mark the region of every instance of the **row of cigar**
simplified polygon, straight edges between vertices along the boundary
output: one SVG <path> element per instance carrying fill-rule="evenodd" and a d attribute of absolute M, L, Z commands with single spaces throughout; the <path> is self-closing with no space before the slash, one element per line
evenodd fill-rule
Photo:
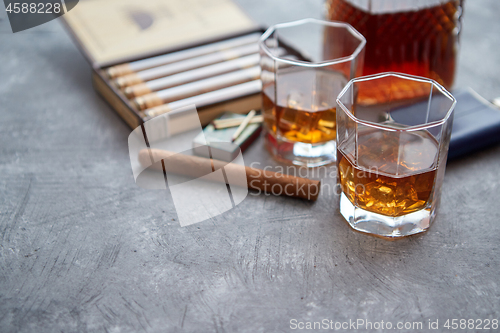
<path fill-rule="evenodd" d="M 262 88 L 261 79 L 261 65 L 272 68 L 273 64 L 260 64 L 258 42 L 261 33 L 253 33 L 247 35 L 188 49 L 110 67 L 106 71 L 108 76 L 140 112 L 143 117 L 150 118 L 163 114 L 175 109 L 194 104 L 201 107 L 260 92 Z M 296 59 L 294 55 L 287 55 L 287 51 L 282 48 L 276 48 L 275 52 L 278 56 Z"/>

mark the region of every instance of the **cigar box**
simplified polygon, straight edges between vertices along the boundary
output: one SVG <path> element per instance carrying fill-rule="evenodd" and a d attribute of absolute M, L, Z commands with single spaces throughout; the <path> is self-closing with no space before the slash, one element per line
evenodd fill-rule
<path fill-rule="evenodd" d="M 91 65 L 93 85 L 95 89 L 126 122 L 130 127 L 135 128 L 150 118 L 132 102 L 109 76 L 107 70 L 112 66 L 185 50 L 255 33 L 261 34 L 265 29 L 251 20 L 237 4 L 230 0 L 152 0 L 140 2 L 133 0 L 83 0 L 72 10 L 62 17 L 64 24 L 79 48 Z M 260 94 L 254 89 L 253 93 L 242 96 L 229 95 L 226 99 L 196 105 L 202 125 L 205 125 L 220 114 L 227 111 L 239 113 L 245 113 L 253 109 L 260 109 L 261 103 Z"/>

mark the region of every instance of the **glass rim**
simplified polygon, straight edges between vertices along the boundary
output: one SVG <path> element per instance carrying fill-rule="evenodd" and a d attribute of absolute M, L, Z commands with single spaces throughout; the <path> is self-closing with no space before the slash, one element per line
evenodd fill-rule
<path fill-rule="evenodd" d="M 259 47 L 271 58 L 276 61 L 298 66 L 315 68 L 338 64 L 351 61 L 359 55 L 363 49 L 366 43 L 365 37 L 349 24 L 347 23 L 335 21 L 328 21 L 311 18 L 307 18 L 294 21 L 272 25 L 262 35 L 259 40 Z M 360 43 L 352 54 L 348 56 L 319 62 L 316 62 L 288 59 L 273 55 L 266 44 L 263 42 L 268 39 L 273 32 L 279 29 L 302 25 L 307 23 L 311 23 L 335 27 L 342 27 L 348 30 L 354 38 L 358 39 Z"/>
<path fill-rule="evenodd" d="M 390 131 L 407 132 L 421 130 L 445 124 L 448 120 L 453 112 L 457 102 L 454 96 L 449 92 L 440 84 L 432 79 L 403 73 L 393 72 L 386 72 L 354 78 L 349 81 L 336 98 L 336 102 L 349 118 L 357 123 L 370 127 L 382 130 Z M 435 87 L 445 96 L 452 101 L 452 103 L 445 115 L 442 119 L 423 124 L 410 126 L 402 128 L 389 126 L 360 119 L 353 114 L 340 100 L 352 85 L 357 82 L 369 81 L 382 78 L 392 76 L 415 81 L 423 82 L 432 84 Z"/>

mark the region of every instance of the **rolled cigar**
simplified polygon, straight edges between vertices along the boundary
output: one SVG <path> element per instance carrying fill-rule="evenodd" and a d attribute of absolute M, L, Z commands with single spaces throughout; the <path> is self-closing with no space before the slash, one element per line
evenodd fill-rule
<path fill-rule="evenodd" d="M 152 118 L 182 107 L 194 104 L 198 107 L 200 107 L 225 101 L 253 94 L 259 93 L 262 88 L 261 80 L 256 80 L 239 84 L 229 87 L 209 92 L 180 100 L 148 109 L 143 112 L 145 117 Z"/>
<path fill-rule="evenodd" d="M 259 54 L 253 54 L 232 60 L 226 61 L 176 74 L 171 75 L 157 79 L 152 80 L 127 87 L 124 90 L 125 95 L 129 98 L 137 97 L 148 94 L 154 91 L 158 91 L 176 86 L 194 81 L 229 72 L 254 66 L 259 64 Z M 261 67 L 264 66 L 263 68 L 272 67 L 274 62 L 270 59 L 260 59 Z M 286 50 L 282 48 L 278 48 L 275 53 L 281 56 L 286 54 Z M 288 56 L 292 58 L 294 56 Z"/>
<path fill-rule="evenodd" d="M 228 60 L 237 58 L 258 52 L 258 45 L 255 43 L 251 44 L 245 45 L 238 47 L 204 55 L 173 63 L 136 72 L 116 78 L 115 83 L 119 88 L 123 88 L 143 82 L 159 78 L 189 70 L 217 63 Z"/>
<path fill-rule="evenodd" d="M 239 126 L 243 122 L 244 118 L 229 118 L 225 119 L 217 119 L 212 122 L 212 125 L 213 123 L 215 129 L 222 129 Z M 261 115 L 256 115 L 250 120 L 250 124 L 255 124 L 262 123 L 263 121 L 263 116 Z"/>
<path fill-rule="evenodd" d="M 194 81 L 229 72 L 254 66 L 259 63 L 259 54 L 253 54 L 251 55 L 242 57 L 237 59 L 226 61 L 212 65 L 206 66 L 196 69 L 168 76 L 131 86 L 125 88 L 124 92 L 126 96 L 130 98 L 137 97 L 153 92 L 169 88 Z"/>
<path fill-rule="evenodd" d="M 155 92 L 135 98 L 133 101 L 139 110 L 143 110 L 147 109 L 170 102 L 227 87 L 240 83 L 246 82 L 258 79 L 260 78 L 260 66 L 255 66 L 250 68 L 236 71 L 216 76 L 206 79 L 170 88 Z"/>
<path fill-rule="evenodd" d="M 230 184 L 262 191 L 274 194 L 301 198 L 314 201 L 318 198 L 321 185 L 320 181 L 277 173 L 272 171 L 264 170 L 227 162 L 195 156 L 186 155 L 168 151 L 156 149 L 144 149 L 139 152 L 139 161 L 143 166 L 148 167 L 151 165 L 151 156 L 155 162 L 166 159 L 164 164 L 166 173 L 172 173 L 199 178 L 205 172 L 207 165 L 211 164 L 213 170 L 224 168 L 227 174 L 240 174 L 244 171 L 246 175 L 246 179 L 236 179 L 235 182 Z M 159 171 L 163 171 L 162 163 L 155 163 L 151 167 Z"/>
<path fill-rule="evenodd" d="M 198 56 L 231 48 L 257 42 L 261 35 L 260 33 L 251 34 L 234 38 L 224 41 L 209 44 L 180 51 L 158 56 L 132 62 L 111 67 L 107 69 L 107 73 L 110 78 L 116 78 L 116 77 L 151 68 L 179 61 Z"/>
<path fill-rule="evenodd" d="M 116 77 L 125 75 L 133 73 L 134 71 L 131 66 L 131 63 L 123 63 L 125 64 L 121 64 L 113 66 L 107 69 L 106 72 L 109 78 L 116 78 Z"/>

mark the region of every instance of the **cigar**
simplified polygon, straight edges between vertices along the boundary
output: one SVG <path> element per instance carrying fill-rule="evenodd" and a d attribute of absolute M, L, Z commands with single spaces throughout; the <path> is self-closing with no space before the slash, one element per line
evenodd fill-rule
<path fill-rule="evenodd" d="M 254 66 L 259 63 L 259 54 L 251 54 L 253 55 L 246 56 L 236 59 L 223 62 L 176 74 L 127 87 L 124 90 L 125 95 L 129 98 L 138 97 L 153 92 L 169 88 L 194 81 L 229 72 Z"/>
<path fill-rule="evenodd" d="M 216 130 L 240 126 L 244 119 L 245 118 L 229 118 L 225 119 L 215 119 L 212 123 L 214 127 Z M 250 124 L 258 124 L 263 122 L 263 116 L 261 115 L 256 115 L 250 120 Z"/>
<path fill-rule="evenodd" d="M 115 83 L 118 87 L 122 89 L 126 87 L 159 78 L 189 70 L 217 63 L 228 60 L 237 58 L 258 52 L 258 45 L 254 43 L 253 44 L 245 45 L 234 48 L 216 52 L 172 63 L 136 72 L 116 78 Z"/>
<path fill-rule="evenodd" d="M 227 40 L 176 52 L 127 63 L 111 67 L 107 69 L 107 73 L 110 78 L 114 78 L 135 72 L 175 62 L 198 56 L 215 52 L 257 42 L 260 37 L 260 33 L 255 33 Z"/>
<path fill-rule="evenodd" d="M 133 98 L 148 94 L 155 91 L 158 91 L 205 78 L 226 73 L 237 70 L 251 67 L 259 64 L 259 59 L 262 67 L 263 68 L 273 67 L 273 61 L 269 59 L 260 59 L 259 53 L 246 56 L 199 68 L 149 81 L 126 87 L 124 90 L 125 95 L 129 98 Z M 282 55 L 286 54 L 286 50 L 282 48 L 279 48 L 274 52 L 279 55 Z"/>
<path fill-rule="evenodd" d="M 314 201 L 318 198 L 321 185 L 320 181 L 277 173 L 272 171 L 264 170 L 227 162 L 195 156 L 186 155 L 158 149 L 144 149 L 139 152 L 139 160 L 142 165 L 146 167 L 151 166 L 155 170 L 163 171 L 163 164 L 167 173 L 173 173 L 197 178 L 201 177 L 207 168 L 205 167 L 210 163 L 213 171 L 223 167 L 227 174 L 240 174 L 244 171 L 246 174 L 246 179 L 235 179 L 234 183 L 229 184 L 262 191 L 278 195 L 282 195 L 301 198 Z M 155 163 L 151 165 L 151 158 L 155 161 L 160 161 L 165 159 L 164 163 Z"/>
<path fill-rule="evenodd" d="M 253 80 L 255 81 L 246 82 L 229 87 L 209 92 L 199 95 L 187 98 L 166 104 L 154 107 L 143 111 L 143 115 L 148 118 L 152 118 L 179 108 L 194 104 L 198 107 L 202 107 L 208 105 L 222 102 L 236 98 L 258 93 L 262 90 L 262 84 L 260 80 Z"/>
<path fill-rule="evenodd" d="M 135 98 L 133 102 L 139 110 L 144 110 L 170 102 L 227 87 L 237 84 L 255 80 L 260 78 L 260 66 L 255 66 L 250 68 L 236 71 L 216 76 L 206 79 L 166 89 L 156 92 L 154 92 Z"/>

